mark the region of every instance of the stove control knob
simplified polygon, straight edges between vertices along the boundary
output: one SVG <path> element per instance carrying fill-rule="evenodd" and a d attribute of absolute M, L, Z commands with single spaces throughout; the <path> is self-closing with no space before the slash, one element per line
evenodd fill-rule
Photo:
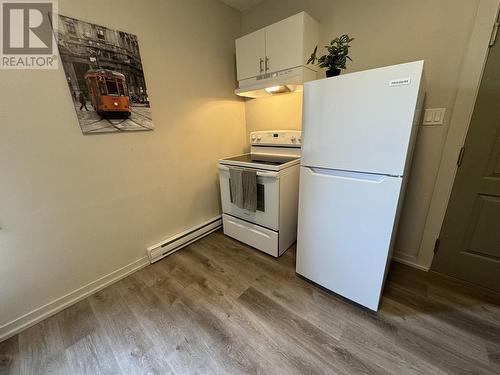
<path fill-rule="evenodd" d="M 291 140 L 294 144 L 295 143 L 297 139 L 296 138 L 295 136 L 291 136 Z"/>
<path fill-rule="evenodd" d="M 259 134 L 257 137 L 257 141 L 260 141 L 261 140 L 261 136 Z"/>
<path fill-rule="evenodd" d="M 256 138 L 256 136 L 254 133 L 251 137 L 251 141 L 254 142 L 255 142 Z"/>

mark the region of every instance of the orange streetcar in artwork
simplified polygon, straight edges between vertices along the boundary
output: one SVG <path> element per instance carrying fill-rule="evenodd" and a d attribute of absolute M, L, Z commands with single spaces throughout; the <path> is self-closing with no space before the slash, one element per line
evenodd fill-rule
<path fill-rule="evenodd" d="M 89 98 L 93 107 L 100 116 L 105 117 L 129 117 L 131 113 L 129 103 L 129 95 L 125 77 L 122 73 L 106 69 L 94 69 L 86 72 L 84 76 L 88 91 Z"/>

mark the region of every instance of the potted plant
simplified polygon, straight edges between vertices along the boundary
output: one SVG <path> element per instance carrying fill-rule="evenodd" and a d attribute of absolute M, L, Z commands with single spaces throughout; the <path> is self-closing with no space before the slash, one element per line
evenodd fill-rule
<path fill-rule="evenodd" d="M 329 45 L 325 46 L 325 47 L 329 53 L 318 58 L 316 55 L 318 47 L 317 45 L 306 64 L 314 64 L 317 62 L 318 66 L 322 68 L 326 68 L 326 76 L 329 77 L 338 76 L 342 69 L 346 69 L 346 63 L 347 59 L 352 60 L 348 55 L 350 46 L 349 43 L 355 39 L 350 37 L 346 33 L 332 40 Z"/>

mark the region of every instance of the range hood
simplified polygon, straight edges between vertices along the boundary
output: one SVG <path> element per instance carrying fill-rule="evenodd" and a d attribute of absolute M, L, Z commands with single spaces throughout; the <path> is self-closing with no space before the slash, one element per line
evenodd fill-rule
<path fill-rule="evenodd" d="M 313 70 L 305 66 L 297 67 L 269 73 L 255 77 L 239 81 L 239 88 L 235 90 L 235 94 L 239 96 L 251 98 L 256 98 L 282 94 L 282 93 L 299 92 L 303 90 L 303 83 L 312 80 L 316 79 L 316 72 Z"/>

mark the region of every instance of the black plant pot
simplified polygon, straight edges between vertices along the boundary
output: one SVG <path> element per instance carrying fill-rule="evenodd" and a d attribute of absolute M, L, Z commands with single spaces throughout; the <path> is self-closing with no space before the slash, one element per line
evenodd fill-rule
<path fill-rule="evenodd" d="M 340 75 L 341 71 L 341 69 L 330 69 L 326 71 L 326 76 L 328 77 L 332 77 Z"/>

